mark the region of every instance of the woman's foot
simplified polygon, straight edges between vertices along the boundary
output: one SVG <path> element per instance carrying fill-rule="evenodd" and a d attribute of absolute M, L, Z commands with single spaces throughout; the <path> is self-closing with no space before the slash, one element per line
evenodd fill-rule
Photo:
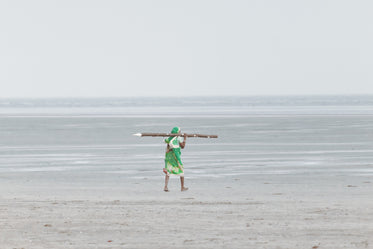
<path fill-rule="evenodd" d="M 181 187 L 181 191 L 187 191 L 189 189 L 187 187 L 183 187 L 182 189 Z"/>
<path fill-rule="evenodd" d="M 164 191 L 166 192 L 170 192 L 169 191 L 167 187 L 164 187 Z"/>

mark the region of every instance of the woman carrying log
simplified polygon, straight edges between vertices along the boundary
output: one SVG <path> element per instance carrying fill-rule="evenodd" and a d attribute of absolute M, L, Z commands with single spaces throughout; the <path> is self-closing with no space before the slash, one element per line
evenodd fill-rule
<path fill-rule="evenodd" d="M 180 127 L 174 127 L 170 133 L 137 133 L 132 135 L 140 137 L 146 136 L 145 137 L 149 136 L 154 137 L 169 137 L 165 141 L 167 144 L 165 159 L 165 168 L 163 168 L 163 172 L 166 174 L 165 179 L 165 184 L 164 191 L 168 192 L 168 183 L 170 175 L 176 175 L 180 176 L 181 187 L 181 191 L 185 191 L 189 189 L 184 186 L 184 168 L 180 157 L 181 153 L 181 149 L 185 148 L 186 138 L 188 137 L 211 138 L 218 138 L 218 135 L 210 135 L 193 133 L 193 134 L 185 134 L 180 133 Z"/>
<path fill-rule="evenodd" d="M 181 153 L 181 149 L 184 149 L 187 135 L 185 133 L 183 137 L 177 136 L 171 136 L 165 139 L 165 143 L 167 143 L 165 158 L 165 168 L 163 168 L 163 172 L 166 174 L 165 179 L 165 184 L 164 191 L 168 193 L 168 183 L 170 175 L 175 175 L 180 176 L 181 187 L 181 191 L 185 191 L 189 189 L 184 186 L 184 168 L 180 157 Z M 180 127 L 174 127 L 171 132 L 172 134 L 176 134 L 180 133 Z"/>

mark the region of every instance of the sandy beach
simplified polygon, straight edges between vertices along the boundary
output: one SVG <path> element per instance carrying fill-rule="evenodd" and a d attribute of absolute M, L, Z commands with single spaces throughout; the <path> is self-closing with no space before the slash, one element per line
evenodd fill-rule
<path fill-rule="evenodd" d="M 127 109 L 121 112 L 116 109 L 94 109 L 91 113 L 85 114 L 86 109 L 58 111 L 52 108 L 38 114 L 34 109 L 23 114 L 10 109 L 0 117 L 0 249 L 37 249 L 148 248 L 201 248 L 310 249 L 373 248 L 373 178 L 372 109 L 359 107 L 335 107 L 331 109 L 315 106 L 294 108 L 284 107 L 280 110 L 270 107 L 251 108 L 231 107 L 228 111 L 213 107 L 201 113 L 192 108 L 183 110 L 182 130 L 219 135 L 219 139 L 189 139 L 182 155 L 185 168 L 187 192 L 180 192 L 179 178 L 172 178 L 169 185 L 170 193 L 163 192 L 164 177 L 162 171 L 165 147 L 162 139 L 133 137 L 134 132 L 167 131 L 174 125 L 172 115 L 165 113 L 155 115 L 144 106 L 141 116 L 135 116 Z M 265 110 L 265 114 L 257 115 Z"/>
<path fill-rule="evenodd" d="M 169 193 L 162 192 L 162 182 L 146 179 L 126 183 L 120 187 L 108 184 L 102 187 L 69 187 L 65 185 L 55 186 L 24 186 L 17 188 L 11 187 L 7 181 L 1 185 L 0 240 L 1 248 L 167 248 L 331 248 L 373 248 L 373 204 L 372 197 L 373 181 L 372 177 L 349 179 L 343 176 L 331 177 L 312 176 L 305 182 L 274 175 L 269 175 L 264 177 L 234 178 L 214 181 L 188 180 L 190 191 L 180 193 L 178 178 L 171 179 Z"/>

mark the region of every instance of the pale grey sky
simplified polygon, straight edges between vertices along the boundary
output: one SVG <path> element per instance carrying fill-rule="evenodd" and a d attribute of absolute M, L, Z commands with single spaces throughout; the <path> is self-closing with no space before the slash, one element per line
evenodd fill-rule
<path fill-rule="evenodd" d="M 304 1 L 294 0 L 228 0 L 224 1 L 212 0 L 156 0 L 104 0 L 100 1 L 86 0 L 38 0 L 28 1 L 0 0 L 0 97 L 58 97 L 139 96 L 230 95 L 302 94 L 373 94 L 373 31 L 373 2 L 368 0 L 308 0 Z"/>

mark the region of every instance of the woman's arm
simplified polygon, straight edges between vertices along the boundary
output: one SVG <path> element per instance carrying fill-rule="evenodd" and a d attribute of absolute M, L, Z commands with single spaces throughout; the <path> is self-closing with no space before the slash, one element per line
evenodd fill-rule
<path fill-rule="evenodd" d="M 186 142 L 186 137 L 187 137 L 185 133 L 184 134 L 184 138 L 182 143 L 179 143 L 180 147 L 183 149 L 184 149 Z"/>

